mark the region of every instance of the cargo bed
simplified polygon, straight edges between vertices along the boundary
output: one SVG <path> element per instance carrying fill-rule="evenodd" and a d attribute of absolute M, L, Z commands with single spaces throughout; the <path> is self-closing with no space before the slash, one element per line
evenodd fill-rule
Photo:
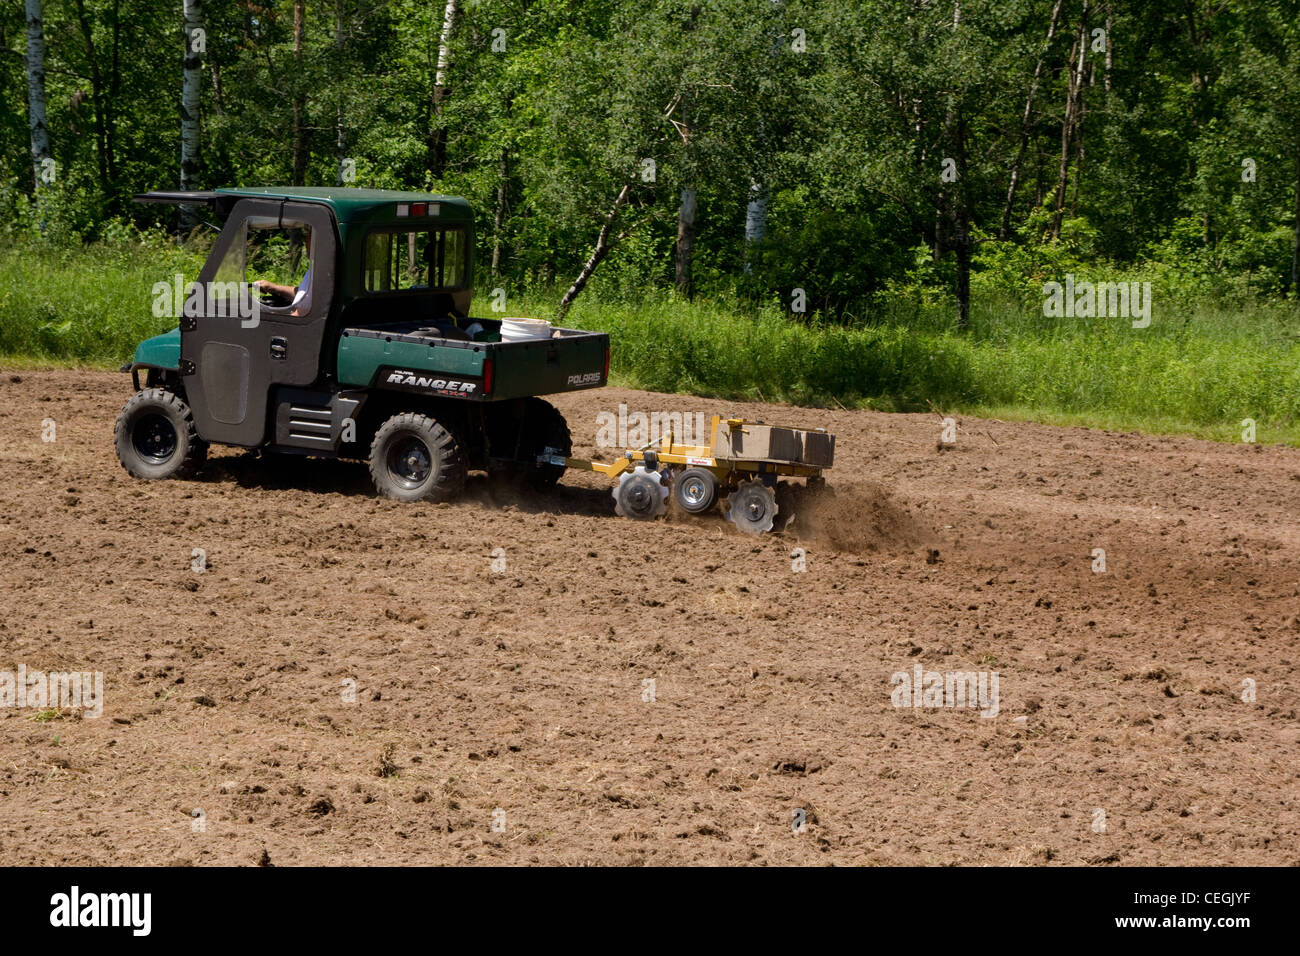
<path fill-rule="evenodd" d="M 501 322 L 495 319 L 461 319 L 459 328 L 482 327 L 475 340 L 456 338 L 457 328 L 446 323 L 415 320 L 344 327 L 339 338 L 337 369 L 340 386 L 379 387 L 474 401 L 495 401 L 603 387 L 608 381 L 609 335 L 570 329 L 553 329 L 552 337 L 509 342 L 499 341 Z"/>

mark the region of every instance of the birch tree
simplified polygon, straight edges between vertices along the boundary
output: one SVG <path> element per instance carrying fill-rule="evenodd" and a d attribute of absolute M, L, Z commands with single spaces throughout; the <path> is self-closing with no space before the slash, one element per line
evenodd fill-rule
<path fill-rule="evenodd" d="M 338 185 L 345 185 L 345 164 L 346 156 L 345 121 L 343 91 L 347 88 L 340 82 L 336 94 L 336 140 L 335 144 L 336 154 L 336 177 Z M 345 65 L 344 48 L 344 0 L 335 0 L 334 61 L 336 76 L 340 74 Z"/>
<path fill-rule="evenodd" d="M 1058 27 L 1063 0 L 1055 0 L 1051 13 L 1045 40 L 1035 63 L 1021 118 L 1017 151 L 1012 163 L 999 231 L 999 238 L 1006 240 L 1010 235 L 1012 211 L 1021 179 L 1022 169 L 1029 143 L 1029 136 L 1034 104 L 1047 56 Z M 1109 91 L 1109 71 L 1110 57 L 1108 40 L 1106 87 Z M 1107 25 L 1108 37 L 1110 22 L 1108 18 Z"/>
<path fill-rule="evenodd" d="M 1078 148 L 1078 138 L 1082 135 L 1080 127 L 1083 98 L 1084 76 L 1089 39 L 1088 27 L 1089 7 L 1088 0 L 1084 0 L 1074 47 L 1072 51 L 1070 71 L 1067 75 L 1066 99 L 1061 127 L 1061 146 L 1054 202 L 1054 214 L 1051 227 L 1052 238 L 1059 238 L 1065 209 L 1071 146 Z"/>
<path fill-rule="evenodd" d="M 450 66 L 450 47 L 457 16 L 457 0 L 446 0 L 443 13 L 443 18 L 439 41 L 431 103 L 431 115 L 428 145 L 428 165 L 430 174 L 435 180 L 441 179 L 445 172 L 447 133 L 444 118 L 444 101 L 447 95 L 448 74 Z"/>
<path fill-rule="evenodd" d="M 202 20 L 202 0 L 183 0 L 183 16 L 184 50 L 181 104 L 181 134 L 180 189 L 187 192 L 197 188 L 201 152 L 200 111 L 202 67 L 202 58 L 206 48 L 206 40 Z M 192 228 L 196 221 L 192 207 L 181 206 L 181 228 L 185 230 Z"/>
<path fill-rule="evenodd" d="M 45 69 L 45 50 L 42 0 L 26 0 L 25 7 L 27 34 L 27 47 L 26 68 L 28 85 L 30 144 L 34 183 L 37 190 L 53 178 L 47 117 Z"/>

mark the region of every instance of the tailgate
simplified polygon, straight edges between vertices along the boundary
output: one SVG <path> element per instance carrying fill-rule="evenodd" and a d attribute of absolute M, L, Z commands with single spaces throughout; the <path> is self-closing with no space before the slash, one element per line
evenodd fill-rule
<path fill-rule="evenodd" d="M 489 399 L 494 400 L 551 394 L 605 386 L 608 378 L 609 339 L 607 334 L 561 329 L 558 336 L 546 339 L 494 343 L 486 347 L 493 362 L 493 382 Z"/>

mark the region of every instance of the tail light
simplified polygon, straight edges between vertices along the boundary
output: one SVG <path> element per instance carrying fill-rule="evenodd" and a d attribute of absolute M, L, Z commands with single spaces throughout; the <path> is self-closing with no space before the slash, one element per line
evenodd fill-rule
<path fill-rule="evenodd" d="M 396 216 L 400 218 L 417 217 L 438 217 L 440 213 L 440 203 L 425 203 L 404 203 L 396 205 Z"/>
<path fill-rule="evenodd" d="M 610 363 L 610 347 L 607 345 L 605 352 L 603 381 L 607 384 L 608 383 Z"/>
<path fill-rule="evenodd" d="M 483 379 L 483 391 L 484 395 L 491 394 L 493 386 L 494 364 L 494 360 L 490 357 L 485 359 L 482 367 Z"/>

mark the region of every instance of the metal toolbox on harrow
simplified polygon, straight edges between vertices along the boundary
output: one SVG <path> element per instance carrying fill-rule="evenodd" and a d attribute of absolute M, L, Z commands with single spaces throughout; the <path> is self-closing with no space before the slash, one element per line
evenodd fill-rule
<path fill-rule="evenodd" d="M 824 430 L 809 430 L 758 423 L 745 422 L 739 427 L 730 427 L 724 420 L 715 431 L 713 446 L 714 458 L 730 461 L 740 460 L 826 468 L 833 466 L 835 437 Z"/>

